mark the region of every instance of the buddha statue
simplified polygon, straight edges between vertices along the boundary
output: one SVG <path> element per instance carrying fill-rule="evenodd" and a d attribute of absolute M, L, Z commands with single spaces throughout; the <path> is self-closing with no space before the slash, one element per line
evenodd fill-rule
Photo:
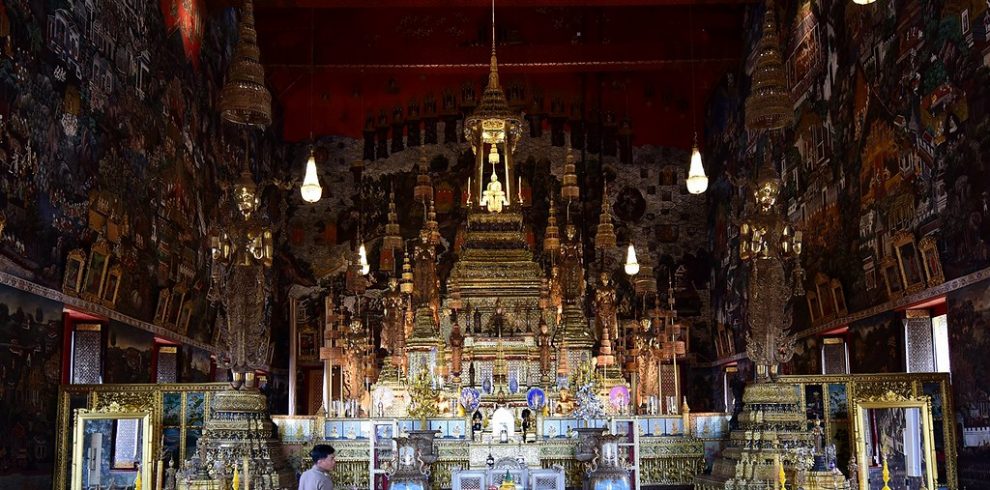
<path fill-rule="evenodd" d="M 500 213 L 509 203 L 502 188 L 502 184 L 499 182 L 497 174 L 493 169 L 491 176 L 491 180 L 482 194 L 482 198 L 480 204 L 487 207 L 488 211 L 494 213 Z"/>

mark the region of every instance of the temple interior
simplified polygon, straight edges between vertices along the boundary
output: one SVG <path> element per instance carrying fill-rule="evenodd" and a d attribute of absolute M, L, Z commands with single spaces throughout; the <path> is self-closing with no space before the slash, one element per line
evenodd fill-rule
<path fill-rule="evenodd" d="M 0 0 L 0 488 L 34 490 L 327 490 L 299 482 L 304 471 L 345 490 L 869 490 L 990 489 L 990 0 L 158 0 Z"/>

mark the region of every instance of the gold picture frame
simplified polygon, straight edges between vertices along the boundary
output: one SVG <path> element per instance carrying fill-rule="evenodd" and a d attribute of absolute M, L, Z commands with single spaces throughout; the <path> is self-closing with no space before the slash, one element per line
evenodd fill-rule
<path fill-rule="evenodd" d="M 841 283 L 838 279 L 832 279 L 830 282 L 832 299 L 833 299 L 837 316 L 844 316 L 848 314 L 848 308 L 845 300 L 844 289 Z"/>
<path fill-rule="evenodd" d="M 120 264 L 115 264 L 110 267 L 105 279 L 101 296 L 101 303 L 111 308 L 115 306 L 117 301 L 120 285 L 122 278 L 122 268 Z"/>
<path fill-rule="evenodd" d="M 880 269 L 887 291 L 889 299 L 893 300 L 902 297 L 904 293 L 903 277 L 900 272 L 898 261 L 892 256 L 889 255 L 882 260 Z"/>
<path fill-rule="evenodd" d="M 91 247 L 84 280 L 80 296 L 88 301 L 99 302 L 111 257 L 109 244 L 104 238 L 100 237 Z"/>
<path fill-rule="evenodd" d="M 185 287 L 181 286 L 176 286 L 172 291 L 170 301 L 168 307 L 164 324 L 168 326 L 177 327 L 178 326 L 183 306 L 186 302 L 185 298 L 187 292 Z"/>
<path fill-rule="evenodd" d="M 168 310 L 171 297 L 171 289 L 160 289 L 153 322 L 158 325 L 164 325 Z"/>
<path fill-rule="evenodd" d="M 854 399 L 856 455 L 859 465 L 859 488 L 870 488 L 870 470 L 879 471 L 882 461 L 872 456 L 878 453 L 884 454 L 883 459 L 904 459 L 904 467 L 911 466 L 916 470 L 921 466 L 923 483 L 926 488 L 935 488 L 937 463 L 935 455 L 934 432 L 930 398 L 925 395 L 906 397 L 891 390 L 877 396 Z M 916 437 L 911 437 L 911 432 L 917 432 Z M 901 434 L 898 438 L 897 431 Z"/>
<path fill-rule="evenodd" d="M 822 320 L 827 321 L 835 317 L 836 313 L 835 308 L 835 303 L 833 299 L 833 295 L 829 278 L 825 275 L 821 273 L 816 273 L 816 289 L 820 303 Z"/>
<path fill-rule="evenodd" d="M 173 457 L 184 462 L 196 449 L 187 447 L 190 435 L 201 438 L 203 425 L 210 417 L 211 401 L 215 393 L 228 390 L 231 384 L 224 383 L 175 383 L 78 385 L 68 384 L 59 386 L 58 394 L 55 447 L 55 469 L 52 488 L 60 489 L 69 488 L 72 477 L 74 446 L 74 415 L 78 409 L 85 409 L 105 411 L 146 412 L 150 414 L 154 436 L 151 442 L 153 448 L 161 448 L 167 411 L 164 403 L 166 395 L 177 395 L 181 397 L 177 406 L 176 425 L 180 426 L 178 453 L 172 452 Z M 187 416 L 189 410 L 188 397 L 195 395 L 203 402 L 203 419 L 198 423 Z M 154 488 L 151 484 L 145 483 L 144 488 Z"/>
<path fill-rule="evenodd" d="M 180 315 L 177 324 L 177 332 L 183 335 L 187 335 L 190 323 L 193 310 L 192 302 L 186 302 L 182 307 Z"/>
<path fill-rule="evenodd" d="M 806 300 L 807 300 L 810 318 L 813 323 L 822 320 L 822 314 L 818 294 L 813 289 L 806 292 Z"/>
<path fill-rule="evenodd" d="M 62 289 L 65 294 L 76 296 L 80 294 L 86 266 L 87 253 L 80 248 L 70 251 L 67 255 L 63 278 L 63 284 Z"/>
<path fill-rule="evenodd" d="M 944 273 L 941 264 L 937 246 L 937 241 L 934 235 L 926 235 L 919 243 L 919 248 L 924 269 L 927 280 L 928 287 L 934 287 L 940 285 L 945 282 Z"/>
<path fill-rule="evenodd" d="M 904 286 L 907 293 L 912 293 L 920 291 L 926 286 L 926 278 L 913 234 L 907 231 L 903 231 L 896 234 L 893 240 L 893 244 L 899 264 Z"/>
<path fill-rule="evenodd" d="M 131 483 L 140 476 L 140 481 L 152 486 L 152 470 L 154 466 L 152 451 L 152 441 L 155 437 L 151 425 L 151 414 L 147 412 L 115 411 L 92 411 L 84 409 L 78 409 L 75 414 L 71 482 L 70 490 L 80 490 L 97 487 L 102 488 L 109 487 L 111 482 L 116 480 L 112 473 L 124 473 L 123 478 Z M 126 446 L 131 454 L 119 455 L 117 434 L 122 421 L 137 423 L 136 429 L 127 424 L 130 430 L 135 430 L 134 438 L 119 446 Z M 130 463 L 134 474 L 132 478 L 118 463 Z M 101 430 L 111 429 L 111 438 L 106 438 Z M 104 453 L 109 457 L 109 465 L 103 467 Z M 103 469 L 110 473 L 104 485 Z M 98 459 L 100 464 L 88 464 Z M 110 441 L 110 447 L 106 447 L 105 441 Z M 100 479 L 96 483 L 92 481 L 95 477 Z"/>

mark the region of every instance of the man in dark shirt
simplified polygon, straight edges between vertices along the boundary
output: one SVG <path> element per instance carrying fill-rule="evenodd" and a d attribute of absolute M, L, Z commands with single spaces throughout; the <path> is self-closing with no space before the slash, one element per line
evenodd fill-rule
<path fill-rule="evenodd" d="M 315 445 L 310 454 L 313 461 L 313 467 L 303 473 L 300 478 L 299 485 L 299 490 L 334 490 L 334 485 L 329 473 L 334 469 L 335 463 L 335 450 L 332 446 L 323 444 Z"/>

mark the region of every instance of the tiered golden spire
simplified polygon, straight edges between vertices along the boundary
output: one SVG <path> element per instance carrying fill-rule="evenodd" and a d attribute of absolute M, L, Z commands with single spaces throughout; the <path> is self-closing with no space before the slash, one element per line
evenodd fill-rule
<path fill-rule="evenodd" d="M 395 250 L 403 248 L 403 240 L 401 234 L 401 229 L 398 221 L 396 207 L 394 190 L 389 195 L 389 201 L 388 222 L 385 227 L 385 234 L 381 248 Z"/>
<path fill-rule="evenodd" d="M 748 130 L 773 129 L 783 128 L 793 123 L 793 108 L 786 80 L 779 42 L 775 17 L 773 0 L 768 0 L 763 25 L 763 35 L 758 45 L 756 62 L 752 77 L 751 90 L 745 102 L 745 124 Z"/>
<path fill-rule="evenodd" d="M 605 253 L 617 246 L 617 240 L 612 221 L 606 184 L 603 189 L 600 218 L 595 237 L 595 249 L 600 253 Z"/>
<path fill-rule="evenodd" d="M 419 164 L 419 173 L 417 176 L 417 182 L 414 188 L 414 200 L 426 203 L 425 202 L 433 199 L 433 189 L 430 177 L 428 173 L 428 164 L 425 152 L 421 156 Z"/>
<path fill-rule="evenodd" d="M 264 128 L 270 125 L 272 121 L 271 96 L 265 85 L 264 69 L 260 62 L 260 50 L 257 44 L 257 33 L 255 29 L 252 0 L 245 0 L 241 13 L 239 28 L 239 38 L 228 70 L 227 79 L 221 91 L 219 106 L 222 118 L 233 123 Z"/>
<path fill-rule="evenodd" d="M 426 223 L 426 231 L 428 235 L 429 242 L 434 245 L 439 245 L 441 236 L 439 231 L 439 227 L 437 219 L 437 213 L 436 213 L 434 200 L 429 200 L 429 206 Z"/>
<path fill-rule="evenodd" d="M 575 159 L 571 148 L 568 147 L 565 159 L 564 172 L 562 180 L 561 197 L 567 201 L 577 201 L 580 197 L 580 189 L 577 182 Z"/>
<path fill-rule="evenodd" d="M 560 251 L 560 245 L 559 228 L 557 224 L 557 211 L 554 198 L 551 195 L 546 229 L 543 244 L 543 249 L 544 253 L 554 254 Z"/>
<path fill-rule="evenodd" d="M 408 251 L 404 254 L 400 286 L 400 291 L 405 294 L 411 294 L 413 291 L 413 281 L 414 277 L 411 264 L 409 258 L 410 255 Z"/>

